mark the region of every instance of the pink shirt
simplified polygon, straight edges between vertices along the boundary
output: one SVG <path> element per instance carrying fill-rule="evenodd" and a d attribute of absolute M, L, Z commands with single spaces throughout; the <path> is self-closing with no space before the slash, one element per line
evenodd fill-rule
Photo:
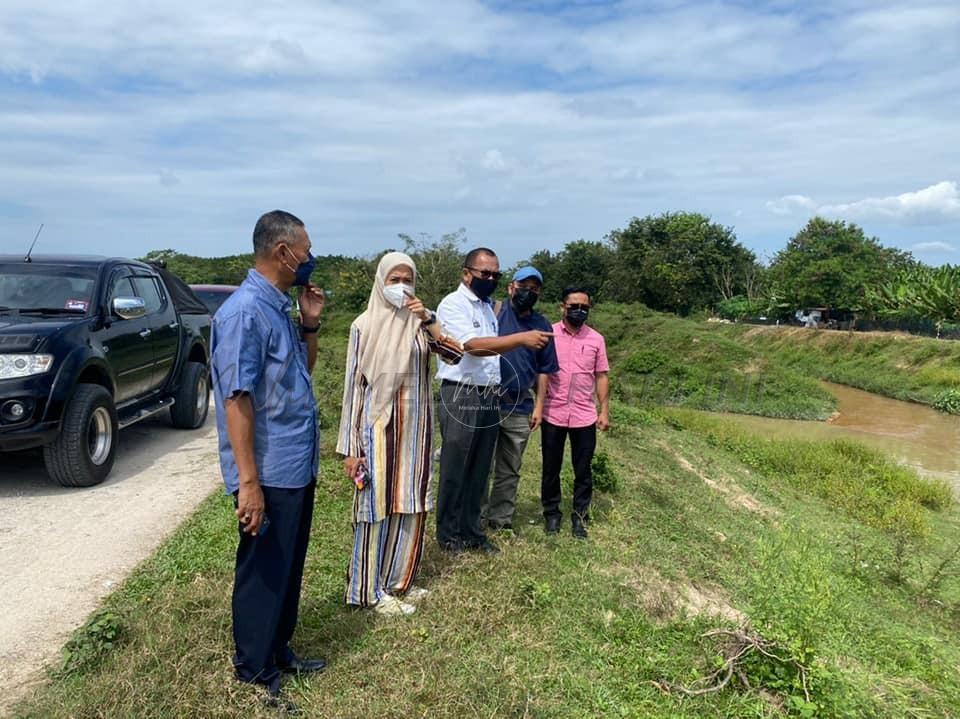
<path fill-rule="evenodd" d="M 570 332 L 562 321 L 553 325 L 554 339 L 560 370 L 551 375 L 545 399 L 543 419 L 551 424 L 567 427 L 584 427 L 594 424 L 598 418 L 595 396 L 597 373 L 607 372 L 609 368 L 604 339 L 602 335 L 584 324 L 577 332 Z"/>

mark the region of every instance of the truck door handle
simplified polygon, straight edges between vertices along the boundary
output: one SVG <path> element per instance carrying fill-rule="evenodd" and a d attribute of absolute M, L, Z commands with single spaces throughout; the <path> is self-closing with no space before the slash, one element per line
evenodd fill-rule
<path fill-rule="evenodd" d="M 179 327 L 179 323 L 175 321 L 171 323 L 167 326 L 171 329 L 176 329 Z"/>
<path fill-rule="evenodd" d="M 148 328 L 145 329 L 138 333 L 142 338 L 146 338 L 150 336 L 152 334 L 152 330 Z"/>

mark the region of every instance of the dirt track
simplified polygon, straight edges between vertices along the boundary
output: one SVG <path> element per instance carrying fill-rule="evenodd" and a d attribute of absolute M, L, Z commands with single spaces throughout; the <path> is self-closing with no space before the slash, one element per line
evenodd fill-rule
<path fill-rule="evenodd" d="M 190 432 L 171 428 L 166 418 L 150 419 L 121 432 L 116 464 L 109 479 L 101 486 L 85 489 L 62 489 L 46 479 L 40 453 L 0 454 L 0 577 L 4 600 L 0 619 L 1 715 L 43 677 L 43 668 L 58 659 L 60 647 L 106 594 L 157 547 L 196 506 L 220 484 L 213 411 L 202 429 Z"/>

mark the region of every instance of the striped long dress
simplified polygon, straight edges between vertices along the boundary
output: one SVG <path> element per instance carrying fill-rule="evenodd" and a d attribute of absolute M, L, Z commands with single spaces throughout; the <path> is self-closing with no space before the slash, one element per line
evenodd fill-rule
<path fill-rule="evenodd" d="M 432 422 L 430 353 L 435 352 L 446 363 L 458 358 L 436 342 L 425 328 L 418 332 L 409 350 L 412 354 L 409 374 L 394 397 L 389 422 L 370 419 L 371 390 L 367 380 L 360 371 L 358 361 L 361 331 L 355 322 L 351 327 L 346 367 L 342 414 L 336 452 L 345 456 L 365 458 L 368 477 L 364 489 L 355 491 L 353 507 L 354 544 L 347 576 L 346 603 L 359 606 L 373 606 L 386 594 L 403 594 L 414 582 L 421 558 L 426 515 L 433 507 L 432 480 Z"/>

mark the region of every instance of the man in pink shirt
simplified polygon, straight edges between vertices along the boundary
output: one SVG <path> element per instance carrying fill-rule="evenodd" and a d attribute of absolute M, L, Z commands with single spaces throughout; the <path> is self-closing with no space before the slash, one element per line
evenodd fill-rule
<path fill-rule="evenodd" d="M 605 431 L 609 426 L 608 404 L 609 400 L 608 363 L 603 336 L 585 324 L 592 304 L 589 293 L 581 287 L 568 287 L 563 292 L 561 305 L 562 319 L 552 327 L 560 369 L 550 377 L 545 400 L 541 427 L 542 469 L 541 497 L 546 533 L 553 534 L 559 532 L 562 515 L 560 510 L 561 494 L 560 474 L 566 438 L 570 436 L 571 456 L 575 475 L 572 522 L 572 532 L 575 537 L 585 539 L 587 535 L 585 523 L 588 519 L 592 492 L 591 466 L 596 444 L 596 430 Z"/>

